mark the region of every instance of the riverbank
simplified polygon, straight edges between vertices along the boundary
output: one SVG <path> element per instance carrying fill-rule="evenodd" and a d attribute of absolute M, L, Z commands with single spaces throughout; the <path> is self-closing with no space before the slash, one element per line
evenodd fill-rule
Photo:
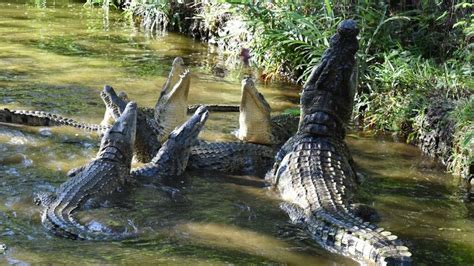
<path fill-rule="evenodd" d="M 396 134 L 400 140 L 416 145 L 427 155 L 438 158 L 452 173 L 471 179 L 474 173 L 474 109 L 472 57 L 473 22 L 468 15 L 473 8 L 472 4 L 458 0 L 454 5 L 406 4 L 401 5 L 369 4 L 346 6 L 334 1 L 321 4 L 308 3 L 262 4 L 196 3 L 192 1 L 177 2 L 169 1 L 144 5 L 132 1 L 125 9 L 135 23 L 151 33 L 166 30 L 180 32 L 218 46 L 230 57 L 239 58 L 243 52 L 250 51 L 250 63 L 263 71 L 259 77 L 266 80 L 283 77 L 295 83 L 302 83 L 322 54 L 341 17 L 355 17 L 361 27 L 359 57 L 359 84 L 354 113 L 354 120 L 361 129 Z"/>

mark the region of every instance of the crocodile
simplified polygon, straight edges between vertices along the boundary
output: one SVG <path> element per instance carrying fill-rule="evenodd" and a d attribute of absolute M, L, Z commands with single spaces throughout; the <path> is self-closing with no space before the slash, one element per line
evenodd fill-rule
<path fill-rule="evenodd" d="M 239 124 L 239 129 L 236 135 L 241 141 L 239 142 L 215 142 L 199 141 L 198 144 L 192 147 L 189 163 L 189 170 L 211 170 L 225 173 L 264 176 L 273 163 L 275 155 L 279 148 L 296 132 L 298 124 L 298 117 L 291 115 L 284 115 L 270 116 L 271 108 L 261 93 L 260 94 L 251 78 L 245 78 L 242 82 L 242 95 L 240 107 Z"/>
<path fill-rule="evenodd" d="M 190 83 L 191 79 L 189 70 L 185 68 L 182 58 L 177 57 L 173 62 L 172 68 L 166 81 L 164 84 L 154 108 L 154 114 L 153 119 L 149 119 L 149 122 L 157 122 L 153 125 L 158 135 L 158 139 L 161 143 L 175 127 L 186 120 L 187 108 L 187 100 L 189 93 Z"/>
<path fill-rule="evenodd" d="M 136 129 L 137 106 L 134 102 L 130 102 L 121 116 L 105 134 L 102 139 L 99 151 L 96 158 L 84 166 L 77 169 L 66 182 L 60 186 L 54 195 L 41 196 L 34 200 L 45 207 L 42 213 L 41 220 L 44 227 L 55 235 L 73 239 L 90 240 L 110 240 L 127 236 L 125 234 L 117 235 L 111 233 L 99 231 L 91 231 L 85 226 L 76 221 L 72 215 L 78 210 L 84 207 L 88 201 L 107 196 L 126 184 L 127 182 L 131 182 L 130 176 L 130 172 Z"/>
<path fill-rule="evenodd" d="M 284 200 L 282 207 L 288 214 L 291 221 L 303 227 L 320 246 L 329 251 L 346 256 L 361 263 L 373 263 L 377 265 L 411 265 L 411 254 L 396 236 L 368 221 L 364 221 L 350 203 L 351 197 L 357 185 L 356 175 L 351 165 L 350 153 L 344 141 L 345 133 L 344 129 L 350 118 L 353 106 L 355 87 L 355 54 L 358 48 L 357 36 L 359 31 L 354 20 L 344 20 L 339 24 L 336 34 L 331 38 L 329 47 L 322 56 L 320 64 L 314 68 L 303 88 L 301 99 L 300 123 L 297 134 L 288 140 L 277 154 L 273 170 L 269 172 L 268 178 Z"/>
<path fill-rule="evenodd" d="M 201 106 L 196 110 L 194 115 L 179 127 L 170 133 L 167 139 L 153 159 L 148 163 L 139 168 L 131 170 L 131 176 L 139 180 L 152 180 L 156 183 L 159 183 L 163 176 L 172 177 L 182 175 L 186 169 L 191 152 L 191 147 L 196 144 L 198 135 L 208 117 L 208 110 L 206 106 Z"/>
<path fill-rule="evenodd" d="M 42 222 L 45 228 L 58 236 L 72 239 L 85 240 L 119 240 L 136 236 L 137 232 L 120 234 L 101 231 L 94 231 L 74 220 L 73 213 L 86 207 L 89 202 L 106 197 L 120 188 L 129 187 L 137 182 L 150 182 L 160 183 L 164 177 L 181 175 L 186 167 L 189 156 L 190 147 L 197 139 L 197 137 L 209 115 L 206 107 L 199 107 L 193 116 L 180 127 L 171 132 L 169 138 L 155 156 L 151 162 L 139 168 L 130 171 L 130 167 L 132 158 L 133 142 L 135 138 L 137 110 L 136 104 L 132 102 L 127 104 L 124 112 L 102 139 L 100 150 L 96 159 L 84 166 L 76 169 L 69 173 L 70 179 L 60 186 L 55 195 L 41 195 L 34 200 L 45 207 L 42 216 Z"/>
<path fill-rule="evenodd" d="M 190 170 L 209 170 L 233 174 L 243 174 L 263 176 L 272 165 L 276 152 L 281 145 L 296 131 L 298 123 L 298 118 L 290 115 L 280 115 L 270 119 L 270 109 L 268 104 L 264 98 L 257 90 L 253 81 L 249 78 L 243 80 L 242 85 L 242 101 L 240 107 L 240 129 L 239 134 L 257 143 L 249 143 L 240 141 L 226 142 L 211 142 L 200 140 L 191 149 L 191 153 L 188 166 Z M 118 115 L 123 107 L 126 103 L 113 89 L 109 88 L 103 91 L 102 96 L 109 109 L 114 110 Z M 264 130 L 259 129 L 264 121 L 268 126 Z M 262 144 L 258 144 L 264 139 L 267 140 Z M 181 115 L 185 116 L 185 112 L 181 111 Z M 166 121 L 168 116 L 163 116 Z M 184 96 L 180 99 L 185 101 Z"/>
<path fill-rule="evenodd" d="M 147 115 L 146 110 L 140 109 L 142 108 L 137 108 L 137 126 L 136 139 L 134 145 L 134 154 L 137 161 L 142 162 L 150 162 L 153 157 L 158 151 L 161 147 L 161 144 L 158 140 L 158 136 L 155 130 L 151 126 L 149 122 L 149 115 Z M 106 85 L 101 93 L 101 96 L 104 102 L 107 107 L 107 111 L 113 117 L 120 117 L 121 113 L 125 108 L 127 102 L 118 96 L 115 92 L 112 87 Z M 112 102 L 117 102 L 117 105 L 111 105 Z"/>
<path fill-rule="evenodd" d="M 297 130 L 299 120 L 297 116 L 286 114 L 282 114 L 271 116 L 271 108 L 270 106 L 264 97 L 257 89 L 253 80 L 249 77 L 243 79 L 241 89 L 242 93 L 240 106 L 239 121 L 239 128 L 237 134 L 237 138 L 243 141 L 259 144 L 280 146 L 286 142 L 290 137 L 294 135 Z"/>

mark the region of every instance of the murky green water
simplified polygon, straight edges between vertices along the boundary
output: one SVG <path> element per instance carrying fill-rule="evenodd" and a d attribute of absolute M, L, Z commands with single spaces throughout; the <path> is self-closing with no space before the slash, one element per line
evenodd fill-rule
<path fill-rule="evenodd" d="M 180 183 L 186 200 L 172 201 L 154 187 L 139 188 L 116 206 L 84 212 L 78 215 L 83 222 L 100 221 L 112 227 L 138 228 L 147 233 L 141 238 L 120 243 L 98 243 L 64 240 L 46 233 L 40 223 L 40 209 L 32 203 L 32 191 L 48 191 L 62 183 L 68 170 L 87 162 L 97 151 L 97 137 L 64 128 L 44 129 L 0 126 L 0 241 L 10 247 L 0 258 L 0 264 L 33 263 L 96 264 L 119 263 L 142 264 L 160 263 L 169 264 L 262 264 L 353 265 L 351 261 L 325 252 L 298 233 L 282 234 L 282 228 L 288 227 L 286 215 L 278 209 L 279 200 L 257 177 L 211 176 L 205 173 L 188 173 Z M 106 83 L 125 91 L 142 106 L 153 106 L 174 57 L 181 56 L 193 71 L 190 103 L 238 103 L 240 98 L 239 72 L 232 73 L 226 78 L 213 77 L 211 68 L 222 63 L 222 56 L 212 48 L 173 33 L 153 39 L 128 26 L 120 15 L 113 13 L 107 18 L 102 9 L 83 8 L 82 3 L 59 1 L 42 3 L 0 0 L 0 107 L 50 111 L 74 117 L 83 121 L 99 122 L 104 109 L 97 93 Z M 472 203 L 462 203 L 455 178 L 442 173 L 432 161 L 422 157 L 416 148 L 402 144 L 353 135 L 348 137 L 355 159 L 366 178 L 358 196 L 360 200 L 374 206 L 382 217 L 381 225 L 406 240 L 418 264 L 459 265 L 474 264 L 474 215 Z M 295 105 L 298 100 L 298 89 L 286 84 L 258 85 L 276 112 Z M 213 114 L 202 137 L 210 139 L 231 139 L 228 134 L 237 127 L 238 114 Z"/>

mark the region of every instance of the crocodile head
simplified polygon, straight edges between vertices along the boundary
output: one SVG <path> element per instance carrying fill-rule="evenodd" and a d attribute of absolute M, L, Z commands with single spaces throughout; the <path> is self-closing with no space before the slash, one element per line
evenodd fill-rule
<path fill-rule="evenodd" d="M 359 31 L 354 20 L 344 20 L 339 25 L 336 33 L 331 39 L 330 46 L 324 53 L 320 64 L 314 68 L 303 88 L 301 99 L 301 110 L 299 132 L 320 135 L 332 135 L 343 134 L 338 137 L 344 137 L 344 128 L 350 119 L 352 111 L 355 91 L 356 70 L 355 55 L 358 48 L 357 36 Z"/>
<path fill-rule="evenodd" d="M 100 147 L 97 158 L 107 159 L 117 161 L 123 163 L 129 167 L 131 163 L 133 155 L 133 146 L 135 141 L 136 129 L 137 107 L 136 103 L 131 102 L 126 105 L 125 109 L 121 115 L 108 131 L 104 135 L 102 138 Z"/>
<path fill-rule="evenodd" d="M 176 58 L 173 63 L 173 66 L 168 78 L 162 90 L 159 98 L 155 106 L 154 119 L 159 124 L 161 131 L 158 137 L 160 142 L 164 142 L 171 131 L 177 126 L 186 121 L 187 113 L 187 105 L 190 83 L 190 78 L 191 78 L 189 70 L 185 69 L 181 58 Z"/>
<path fill-rule="evenodd" d="M 158 127 L 158 139 L 161 143 L 165 141 L 170 133 L 176 126 L 180 125 L 186 120 L 187 114 L 187 105 L 190 83 L 190 72 L 185 67 L 182 59 L 178 57 L 174 60 L 172 68 L 167 80 L 164 85 L 154 110 L 154 121 L 150 121 Z M 101 92 L 101 96 L 107 108 L 103 122 L 115 119 L 119 117 L 122 110 L 124 109 L 128 99 L 127 95 L 124 93 L 117 95 L 113 88 L 109 86 L 105 86 L 103 91 Z"/>
<path fill-rule="evenodd" d="M 163 86 L 161 93 L 167 93 L 171 90 L 172 90 L 174 85 L 179 81 L 180 77 L 181 74 L 185 72 L 186 68 L 183 59 L 180 57 L 176 57 L 173 62 L 171 70 L 165 83 Z"/>
<path fill-rule="evenodd" d="M 153 159 L 152 162 L 157 165 L 161 165 L 166 168 L 165 172 L 174 176 L 182 174 L 186 168 L 189 156 L 191 151 L 191 147 L 197 142 L 197 138 L 208 117 L 208 111 L 205 106 L 201 106 L 195 111 L 194 115 L 179 127 L 175 129 L 170 133 L 166 142 L 162 146 L 157 154 Z"/>
<path fill-rule="evenodd" d="M 262 144 L 272 144 L 272 137 L 270 119 L 270 115 L 271 109 L 268 103 L 265 99 L 262 94 L 260 94 L 256 88 L 254 83 L 251 78 L 245 78 L 242 82 L 242 95 L 240 107 L 239 126 L 239 130 L 237 135 L 239 139 L 244 141 Z"/>
<path fill-rule="evenodd" d="M 101 123 L 106 125 L 111 124 L 119 118 L 125 107 L 127 105 L 128 99 L 127 95 L 123 91 L 117 95 L 114 89 L 110 86 L 106 85 L 100 93 L 100 95 L 106 107 L 106 111 L 104 115 L 104 118 Z"/>

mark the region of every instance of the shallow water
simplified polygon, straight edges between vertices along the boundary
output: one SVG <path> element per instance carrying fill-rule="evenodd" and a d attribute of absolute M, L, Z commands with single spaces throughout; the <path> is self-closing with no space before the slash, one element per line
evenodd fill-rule
<path fill-rule="evenodd" d="M 118 204 L 81 213 L 77 216 L 86 224 L 132 229 L 136 227 L 146 233 L 138 239 L 115 243 L 98 243 L 64 240 L 46 233 L 40 223 L 40 208 L 32 203 L 32 194 L 36 191 L 51 191 L 65 180 L 67 171 L 88 161 L 97 151 L 97 136 L 63 128 L 37 128 L 0 126 L 0 242 L 10 247 L 0 258 L 0 264 L 32 263 L 99 264 L 111 263 L 220 264 L 250 264 L 353 265 L 352 261 L 321 250 L 296 229 L 289 227 L 286 215 L 278 209 L 279 200 L 259 178 L 211 175 L 204 173 L 187 173 L 178 185 L 184 192 L 178 200 L 173 200 L 152 186 L 137 189 Z M 142 106 L 153 106 L 174 57 L 182 56 L 193 72 L 190 103 L 238 103 L 240 98 L 239 70 L 232 72 L 224 79 L 211 75 L 213 66 L 222 64 L 222 56 L 214 48 L 175 34 L 152 38 L 129 26 L 120 15 L 111 12 L 107 20 L 102 9 L 84 8 L 81 3 L 63 1 L 49 2 L 0 1 L 0 107 L 50 111 L 90 122 L 100 122 L 104 109 L 98 93 L 106 83 L 126 92 Z M 347 139 L 365 180 L 357 196 L 359 200 L 376 208 L 381 216 L 380 225 L 405 240 L 418 264 L 463 265 L 474 263 L 473 203 L 464 203 L 458 189 L 457 179 L 444 173 L 434 162 L 421 156 L 416 148 L 384 139 L 376 139 L 360 135 L 349 135 Z M 298 103 L 298 88 L 284 83 L 263 84 L 257 85 L 277 113 Z M 238 114 L 212 114 L 202 137 L 209 139 L 233 139 L 228 134 L 237 128 Z"/>

